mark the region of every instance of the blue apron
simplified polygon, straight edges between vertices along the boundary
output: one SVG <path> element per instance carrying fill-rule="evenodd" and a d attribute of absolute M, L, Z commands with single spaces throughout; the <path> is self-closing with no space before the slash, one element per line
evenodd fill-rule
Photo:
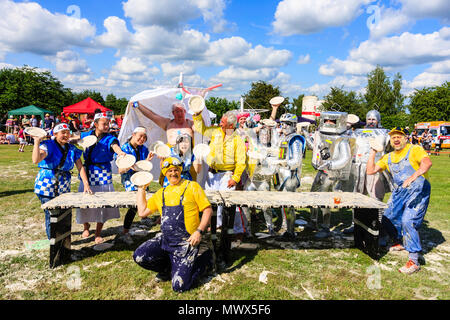
<path fill-rule="evenodd" d="M 59 146 L 55 140 L 46 140 L 40 144 L 47 146 L 47 157 L 38 164 L 40 170 L 37 175 L 35 181 L 34 192 L 39 195 L 49 197 L 55 197 L 64 193 L 70 192 L 71 182 L 71 172 L 76 162 L 81 156 L 82 152 L 74 146 L 70 144 L 66 144 L 65 146 L 67 153 L 64 163 L 61 167 L 57 168 L 63 156 L 62 148 Z"/>
<path fill-rule="evenodd" d="M 91 186 L 97 186 L 101 185 L 112 184 L 112 175 L 111 162 L 114 156 L 114 153 L 111 149 L 112 144 L 117 143 L 119 146 L 119 140 L 110 134 L 101 134 L 97 139 L 97 143 L 85 150 L 83 154 L 88 181 Z M 91 135 L 95 135 L 95 129 L 90 131 L 81 133 L 81 138 Z"/>
<path fill-rule="evenodd" d="M 429 203 L 431 190 L 431 185 L 423 176 L 419 176 L 408 188 L 402 188 L 402 183 L 417 171 L 410 165 L 409 157 L 412 146 L 408 151 L 406 157 L 397 163 L 393 163 L 391 159 L 391 154 L 389 154 L 388 162 L 388 166 L 393 177 L 395 188 L 388 203 L 388 208 L 384 211 L 384 216 L 390 220 L 397 232 L 397 238 L 401 235 L 403 239 L 403 245 L 408 252 L 419 252 L 422 250 L 418 230 L 423 221 Z"/>

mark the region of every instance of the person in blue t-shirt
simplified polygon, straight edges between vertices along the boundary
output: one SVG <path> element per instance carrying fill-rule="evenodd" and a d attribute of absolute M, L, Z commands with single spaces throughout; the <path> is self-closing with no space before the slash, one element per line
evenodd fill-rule
<path fill-rule="evenodd" d="M 71 170 L 76 166 L 80 174 L 85 193 L 93 194 L 89 185 L 86 173 L 81 161 L 81 156 L 82 152 L 73 145 L 69 144 L 70 132 L 69 127 L 63 123 L 56 126 L 53 131 L 53 139 L 42 141 L 42 137 L 33 137 L 34 141 L 32 160 L 34 164 L 37 164 L 40 169 L 35 180 L 34 191 L 41 202 L 43 204 L 63 193 L 70 192 L 71 182 Z M 50 212 L 44 209 L 45 215 L 45 224 L 47 236 L 50 240 Z"/>

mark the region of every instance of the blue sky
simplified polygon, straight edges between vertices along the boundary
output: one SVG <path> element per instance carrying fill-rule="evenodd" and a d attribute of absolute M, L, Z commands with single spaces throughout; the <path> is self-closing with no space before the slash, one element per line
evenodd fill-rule
<path fill-rule="evenodd" d="M 236 100 L 249 90 L 252 81 L 263 80 L 281 88 L 283 96 L 296 97 L 300 94 L 325 96 L 333 85 L 341 87 L 363 93 L 367 74 L 377 65 L 383 66 L 390 77 L 399 71 L 403 77 L 403 93 L 408 94 L 421 87 L 438 85 L 450 79 L 450 0 L 389 0 L 381 1 L 359 0 L 284 0 L 280 1 L 258 0 L 182 0 L 64 1 L 22 1 L 0 0 L 0 11 L 4 14 L 0 23 L 0 67 L 17 67 L 25 64 L 50 71 L 67 86 L 75 90 L 91 89 L 128 98 L 144 90 L 159 86 L 176 86 L 179 72 L 185 73 L 185 86 L 206 87 L 222 82 L 223 87 L 214 91 L 214 95 Z"/>

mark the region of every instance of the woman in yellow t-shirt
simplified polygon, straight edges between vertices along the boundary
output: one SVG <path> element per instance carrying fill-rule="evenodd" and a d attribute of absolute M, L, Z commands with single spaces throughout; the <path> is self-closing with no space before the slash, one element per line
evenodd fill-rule
<path fill-rule="evenodd" d="M 158 272 L 156 277 L 158 282 L 172 279 L 172 287 L 174 291 L 183 292 L 190 289 L 194 283 L 198 279 L 214 266 L 214 255 L 210 239 L 203 234 L 210 223 L 212 212 L 211 205 L 203 190 L 197 182 L 181 179 L 182 165 L 181 159 L 174 157 L 170 157 L 164 160 L 162 167 L 162 172 L 169 182 L 168 186 L 157 191 L 147 202 L 145 192 L 146 186 L 138 187 L 137 198 L 138 215 L 142 218 L 156 212 L 161 212 L 161 232 L 137 248 L 133 256 L 135 262 L 143 268 Z M 203 212 L 200 220 L 199 212 Z"/>

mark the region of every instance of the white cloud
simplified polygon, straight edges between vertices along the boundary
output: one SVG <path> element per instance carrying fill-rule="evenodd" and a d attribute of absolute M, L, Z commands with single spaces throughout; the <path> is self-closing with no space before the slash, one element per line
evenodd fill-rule
<path fill-rule="evenodd" d="M 329 63 L 320 66 L 319 73 L 326 76 L 347 75 L 365 75 L 379 65 L 387 71 L 397 68 L 401 68 L 416 65 L 439 62 L 450 59 L 450 27 L 444 27 L 440 30 L 429 34 L 412 34 L 408 32 L 403 33 L 399 36 L 387 37 L 379 39 L 370 39 L 363 42 L 356 48 L 351 50 L 347 59 L 342 60 L 331 57 Z"/>
<path fill-rule="evenodd" d="M 126 57 L 123 57 L 111 68 L 119 72 L 132 75 L 144 72 L 147 68 L 147 66 L 143 63 L 139 57 L 130 58 Z"/>
<path fill-rule="evenodd" d="M 125 21 L 119 18 L 114 16 L 110 16 L 104 20 L 104 26 L 107 31 L 101 35 L 96 38 L 96 43 L 102 46 L 106 47 L 117 48 L 121 48 L 127 45 L 130 41 L 132 34 L 128 30 Z"/>
<path fill-rule="evenodd" d="M 426 87 L 438 86 L 442 85 L 446 81 L 450 81 L 450 73 L 434 73 L 426 71 L 416 76 L 413 80 L 409 81 L 403 81 L 403 90 L 406 91 L 406 94 L 410 94 L 416 89 L 422 89 Z"/>
<path fill-rule="evenodd" d="M 371 0 L 346 0 L 345 2 L 332 0 L 305 0 L 301 1 L 295 0 L 283 0 L 278 5 L 275 14 L 275 20 L 272 24 L 275 32 L 284 36 L 288 36 L 296 34 L 309 34 L 318 32 L 326 28 L 331 27 L 345 26 L 355 19 L 359 15 L 364 11 L 360 10 L 362 6 L 373 1 Z"/>
<path fill-rule="evenodd" d="M 310 63 L 311 59 L 309 54 L 305 55 L 300 55 L 297 61 L 297 64 L 306 64 Z"/>
<path fill-rule="evenodd" d="M 368 73 L 376 67 L 375 65 L 362 61 L 342 60 L 331 57 L 329 60 L 331 64 L 325 65 L 321 65 L 319 68 L 319 73 L 326 76 L 333 76 L 345 74 L 356 75 L 362 75 Z"/>
<path fill-rule="evenodd" d="M 380 12 L 380 19 L 376 21 L 373 25 L 369 25 L 370 35 L 373 38 L 379 38 L 402 31 L 408 26 L 412 25 L 415 21 L 411 17 L 402 10 L 398 10 L 391 8 L 382 8 Z"/>
<path fill-rule="evenodd" d="M 36 3 L 32 2 L 25 2 L 17 3 L 6 0 L 0 1 L 0 12 L 2 12 L 2 17 L 0 20 L 0 47 L 3 52 L 30 52 L 38 54 L 53 55 L 58 51 L 65 50 L 73 46 L 88 46 L 86 39 L 95 36 L 95 27 L 89 23 L 87 19 L 79 19 L 60 14 L 53 14 Z"/>
<path fill-rule="evenodd" d="M 421 0 L 399 0 L 402 4 L 402 8 L 404 12 L 411 16 L 415 18 L 427 18 L 431 17 L 443 19 L 444 24 L 450 22 L 450 2 L 447 0 L 429 0 L 425 1 Z"/>
<path fill-rule="evenodd" d="M 91 71 L 87 64 L 86 60 L 80 58 L 80 55 L 76 52 L 68 50 L 63 51 L 59 51 L 54 57 L 48 57 L 55 65 L 58 72 L 70 73 L 81 74 L 87 74 L 91 72 Z"/>
<path fill-rule="evenodd" d="M 226 29 L 227 23 L 223 16 L 226 5 L 224 0 L 129 0 L 123 3 L 123 7 L 126 17 L 131 18 L 134 25 L 139 26 L 160 26 L 169 29 L 174 29 L 178 28 L 183 24 L 193 19 L 202 17 L 205 22 L 211 24 L 213 28 L 213 32 L 222 32 Z"/>
<path fill-rule="evenodd" d="M 435 63 L 434 63 L 425 71 L 432 73 L 441 73 L 445 74 L 446 73 L 450 73 L 450 59 L 448 60 Z"/>
<path fill-rule="evenodd" d="M 276 77 L 278 73 L 277 69 L 271 68 L 264 68 L 252 70 L 244 69 L 246 68 L 234 67 L 232 66 L 218 73 L 214 78 L 221 82 L 226 81 L 224 82 L 231 81 L 244 81 L 248 82 L 261 80 L 268 81 Z"/>
<path fill-rule="evenodd" d="M 161 68 L 163 72 L 166 77 L 171 77 L 178 76 L 182 72 L 184 76 L 191 75 L 195 74 L 196 70 L 195 66 L 191 63 L 187 63 L 186 62 L 179 64 L 163 63 L 161 64 Z"/>
<path fill-rule="evenodd" d="M 349 56 L 350 60 L 362 60 L 374 64 L 379 64 L 383 66 L 404 66 L 427 63 L 444 60 L 450 56 L 450 27 L 445 27 L 438 31 L 428 34 L 413 34 L 406 32 L 399 36 L 395 36 L 374 41 L 368 40 L 361 43 L 358 48 L 351 50 Z"/>

